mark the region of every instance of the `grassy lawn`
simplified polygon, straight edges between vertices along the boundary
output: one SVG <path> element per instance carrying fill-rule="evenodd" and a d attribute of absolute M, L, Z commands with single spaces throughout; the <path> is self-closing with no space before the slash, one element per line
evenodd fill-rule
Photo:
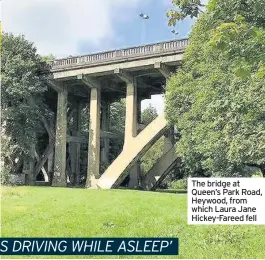
<path fill-rule="evenodd" d="M 2 237 L 9 237 L 180 237 L 180 255 L 176 258 L 265 258 L 265 225 L 224 226 L 216 225 L 187 225 L 187 199 L 186 195 L 123 190 L 94 190 L 42 187 L 18 187 L 12 188 L 2 187 Z M 126 258 L 114 256 L 111 258 Z M 137 258 L 146 258 L 144 255 Z M 148 258 L 155 258 L 153 255 Z M 132 256 L 128 258 L 136 258 Z"/>

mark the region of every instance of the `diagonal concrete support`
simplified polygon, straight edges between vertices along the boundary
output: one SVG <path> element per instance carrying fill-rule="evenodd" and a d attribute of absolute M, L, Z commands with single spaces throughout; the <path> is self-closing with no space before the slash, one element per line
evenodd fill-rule
<path fill-rule="evenodd" d="M 89 132 L 88 155 L 88 165 L 87 174 L 86 187 L 92 187 L 96 185 L 97 180 L 100 176 L 100 124 L 101 92 L 99 88 L 92 87 L 91 89 L 90 102 L 90 115 Z"/>
<path fill-rule="evenodd" d="M 134 77 L 129 73 L 125 71 L 120 69 L 121 68 L 117 68 L 114 70 L 114 74 L 115 74 L 128 85 L 129 84 L 133 84 L 134 82 Z"/>
<path fill-rule="evenodd" d="M 58 82 L 53 81 L 55 80 L 49 79 L 48 78 L 47 82 L 50 87 L 57 92 L 62 92 L 64 87 L 62 83 Z"/>
<path fill-rule="evenodd" d="M 78 74 L 80 75 L 77 75 L 77 79 L 82 81 L 84 84 L 90 88 L 100 88 L 100 85 L 98 81 L 92 78 L 82 74 Z"/>
<path fill-rule="evenodd" d="M 67 92 L 67 88 L 64 86 L 62 89 L 62 91 L 58 92 L 57 110 L 56 129 L 56 133 L 55 154 L 54 171 L 54 175 L 52 183 L 52 186 L 65 186 L 67 185 L 66 178 L 66 149 L 67 127 L 67 98 L 68 94 Z"/>
<path fill-rule="evenodd" d="M 141 158 L 146 151 L 161 137 L 168 128 L 167 123 L 163 115 L 160 115 L 147 126 L 134 140 L 133 145 L 127 148 L 128 149 L 124 149 L 121 153 L 107 169 L 103 175 L 100 178 L 97 184 L 100 188 L 104 189 L 115 188 L 119 186 L 127 175 L 129 171 L 138 158 Z"/>
<path fill-rule="evenodd" d="M 158 62 L 154 64 L 154 68 L 159 70 L 162 75 L 167 79 L 171 76 L 171 72 L 168 67 L 164 64 L 160 62 Z"/>

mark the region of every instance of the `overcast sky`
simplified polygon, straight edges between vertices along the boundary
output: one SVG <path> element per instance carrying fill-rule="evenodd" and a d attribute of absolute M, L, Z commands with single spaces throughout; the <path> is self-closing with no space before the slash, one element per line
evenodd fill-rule
<path fill-rule="evenodd" d="M 164 13 L 171 7 L 171 0 L 2 0 L 2 19 L 3 31 L 18 34 L 24 34 L 26 38 L 34 43 L 38 50 L 38 54 L 45 55 L 52 54 L 57 58 L 73 55 L 85 54 L 98 51 L 121 48 L 159 41 L 170 40 L 176 38 L 171 32 L 171 28 L 167 27 L 167 18 Z M 179 32 L 178 38 L 187 37 L 189 31 L 192 23 L 189 19 L 179 24 L 176 28 Z M 151 103 L 156 106 L 160 113 L 163 109 L 163 100 L 159 97 L 153 97 Z M 141 12 L 146 13 L 150 16 L 150 20 L 143 20 L 138 16 Z M 145 101 L 142 107 L 146 107 L 150 102 Z"/>

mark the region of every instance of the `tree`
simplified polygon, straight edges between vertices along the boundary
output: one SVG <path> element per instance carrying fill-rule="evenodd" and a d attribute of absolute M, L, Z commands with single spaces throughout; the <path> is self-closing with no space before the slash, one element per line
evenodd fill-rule
<path fill-rule="evenodd" d="M 169 80 L 169 86 L 166 95 L 166 114 L 169 121 L 178 127 L 181 137 L 178 146 L 178 151 L 188 173 L 193 174 L 228 175 L 228 176 L 249 174 L 249 167 L 258 167 L 265 177 L 265 88 L 265 2 L 250 0 L 209 0 L 205 14 L 201 14 L 190 35 L 190 42 L 184 57 L 182 69 Z"/>
<path fill-rule="evenodd" d="M 45 132 L 41 119 L 47 114 L 47 108 L 43 100 L 43 94 L 46 90 L 45 77 L 41 72 L 46 68 L 40 56 L 36 54 L 36 49 L 31 42 L 27 41 L 24 36 L 14 36 L 13 34 L 3 33 L 2 38 L 2 68 L 1 72 L 2 78 L 1 98 L 2 116 L 2 120 L 1 125 L 4 136 L 2 144 L 2 155 L 4 159 L 6 167 L 13 172 L 17 172 L 21 166 L 24 157 L 27 156 L 35 160 L 35 146 L 37 143 L 38 135 Z"/>
<path fill-rule="evenodd" d="M 150 123 L 158 116 L 156 108 L 154 107 L 150 104 L 149 105 L 146 109 L 144 109 L 141 115 L 141 118 L 142 124 L 148 125 Z"/>
<path fill-rule="evenodd" d="M 125 104 L 125 99 L 121 99 L 119 102 L 115 102 L 111 104 L 110 111 L 110 131 L 113 132 L 124 134 L 125 120 L 125 115 L 126 111 Z M 120 139 L 110 139 L 110 162 L 112 162 L 121 152 L 123 148 L 124 141 Z"/>
<path fill-rule="evenodd" d="M 203 8 L 204 10 L 205 5 L 204 4 L 203 5 L 201 0 L 172 0 L 172 3 L 174 7 L 177 7 L 174 9 L 170 9 L 167 13 L 167 17 L 169 18 L 168 25 L 171 26 L 175 26 L 177 21 L 185 19 L 186 17 L 195 18 L 193 17 L 198 17 L 200 13 L 204 13 Z"/>

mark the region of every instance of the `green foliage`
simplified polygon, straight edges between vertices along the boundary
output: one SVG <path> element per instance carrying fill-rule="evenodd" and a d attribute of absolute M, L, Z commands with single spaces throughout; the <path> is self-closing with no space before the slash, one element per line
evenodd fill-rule
<path fill-rule="evenodd" d="M 115 102 L 111 104 L 110 111 L 110 131 L 123 133 L 124 132 L 125 122 L 125 110 L 126 112 L 125 105 L 125 99 L 121 99 L 119 102 Z"/>
<path fill-rule="evenodd" d="M 7 156 L 15 154 L 29 153 L 31 144 L 36 143 L 36 132 L 40 130 L 40 126 L 39 115 L 43 112 L 42 108 L 44 107 L 42 99 L 42 94 L 46 91 L 46 87 L 43 81 L 43 77 L 40 72 L 43 68 L 43 64 L 40 56 L 36 54 L 36 50 L 32 43 L 27 41 L 23 36 L 15 36 L 11 34 L 5 33 L 2 36 L 2 48 L 3 48 L 1 60 L 2 91 L 1 108 L 2 106 L 2 126 L 7 137 L 4 147 L 3 156 Z"/>
<path fill-rule="evenodd" d="M 50 62 L 54 60 L 55 60 L 55 56 L 51 54 L 50 55 L 44 56 L 41 57 L 42 61 L 46 62 Z"/>
<path fill-rule="evenodd" d="M 171 182 L 169 185 L 169 189 L 182 190 L 187 190 L 187 179 L 179 179 L 181 180 L 176 180 Z"/>
<path fill-rule="evenodd" d="M 149 103 L 149 107 L 148 107 L 142 111 L 141 116 L 142 125 L 143 124 L 148 125 L 150 123 L 158 116 L 156 108 L 154 107 L 150 104 Z"/>
<path fill-rule="evenodd" d="M 0 177 L 1 181 L 1 185 L 8 185 L 9 183 L 9 179 L 12 172 L 12 171 L 8 165 L 6 166 L 2 165 L 1 168 L 1 177 L 0 175 L 1 179 Z"/>
<path fill-rule="evenodd" d="M 125 110 L 126 112 L 125 105 L 125 99 L 121 99 L 119 102 L 115 102 L 111 104 L 110 111 L 110 131 L 113 132 L 117 132 L 123 134 L 124 134 L 125 122 Z M 110 162 L 112 162 L 121 152 L 123 148 L 123 140 L 119 139 L 110 139 Z"/>
<path fill-rule="evenodd" d="M 169 19 L 168 23 L 170 27 L 171 26 L 175 26 L 177 21 L 182 20 L 187 17 L 193 18 L 194 17 L 198 17 L 200 13 L 204 13 L 203 12 L 202 8 L 204 7 L 201 0 L 172 0 L 172 3 L 175 8 L 176 9 L 170 9 L 166 14 Z"/>
<path fill-rule="evenodd" d="M 180 132 L 181 138 L 177 148 L 188 174 L 221 175 L 235 176 L 244 174 L 246 166 L 255 166 L 264 169 L 265 161 L 265 98 L 265 68 L 265 13 L 260 11 L 265 9 L 265 1 L 210 0 L 208 5 L 206 13 L 201 15 L 190 34 L 190 43 L 185 54 L 182 69 L 169 80 L 169 85 L 166 97 L 166 114 L 170 123 L 177 125 Z"/>

